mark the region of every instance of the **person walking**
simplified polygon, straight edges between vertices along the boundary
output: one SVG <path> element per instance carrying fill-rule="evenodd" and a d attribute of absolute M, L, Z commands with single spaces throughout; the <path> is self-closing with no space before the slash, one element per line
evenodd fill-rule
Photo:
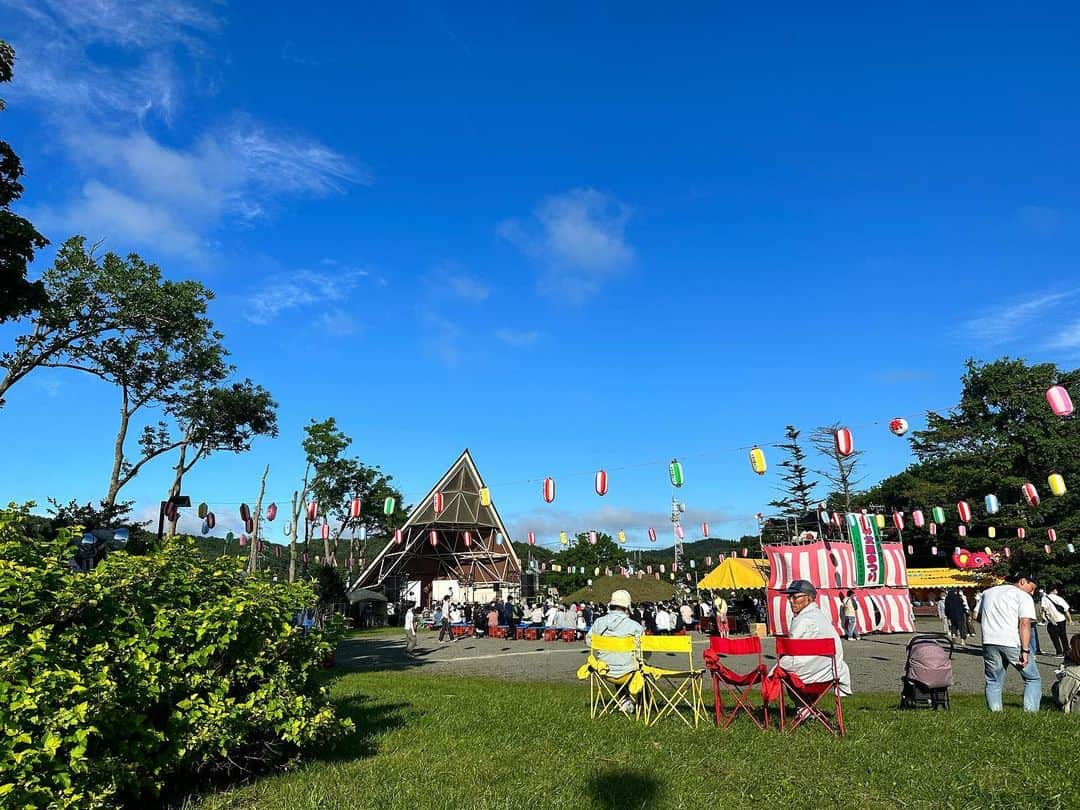
<path fill-rule="evenodd" d="M 1032 596 L 1038 584 L 1031 573 L 1013 573 L 1004 584 L 990 588 L 983 595 L 976 618 L 981 623 L 985 682 L 985 698 L 990 712 L 1003 711 L 1002 695 L 1006 669 L 1012 665 L 1019 670 L 1024 683 L 1023 692 L 1023 705 L 1026 712 L 1035 712 L 1039 710 L 1042 692 L 1041 678 L 1031 649 L 1033 625 L 1036 619 L 1035 605 Z"/>
<path fill-rule="evenodd" d="M 444 640 L 444 633 L 449 643 L 454 641 L 451 625 L 451 612 L 452 604 L 449 592 L 442 601 L 441 620 L 439 638 L 441 644 Z"/>
<path fill-rule="evenodd" d="M 404 622 L 404 630 L 406 638 L 406 655 L 410 657 L 415 657 L 415 650 L 417 642 L 417 635 L 415 609 L 419 607 L 410 603 L 405 615 Z"/>
<path fill-rule="evenodd" d="M 859 636 L 857 628 L 857 616 L 858 604 L 855 598 L 853 589 L 849 589 L 841 605 L 841 610 L 843 622 L 844 637 L 849 640 L 859 640 Z"/>
<path fill-rule="evenodd" d="M 945 600 L 945 613 L 950 625 L 950 630 L 955 640 L 959 641 L 961 646 L 965 646 L 967 634 L 967 611 L 958 589 L 954 588 L 949 590 Z"/>
<path fill-rule="evenodd" d="M 1055 649 L 1056 656 L 1065 656 L 1069 648 L 1067 636 L 1067 625 L 1072 622 L 1070 606 L 1058 593 L 1057 586 L 1052 586 L 1048 589 L 1043 591 L 1040 605 L 1044 617 L 1047 623 L 1047 629 Z"/>

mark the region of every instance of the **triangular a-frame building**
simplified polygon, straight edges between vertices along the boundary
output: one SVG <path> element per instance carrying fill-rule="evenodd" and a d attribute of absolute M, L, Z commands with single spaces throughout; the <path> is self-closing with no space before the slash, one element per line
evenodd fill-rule
<path fill-rule="evenodd" d="M 458 580 L 460 593 L 472 594 L 478 599 L 488 599 L 492 593 L 518 588 L 522 569 L 507 531 L 493 501 L 482 503 L 481 490 L 486 486 L 467 448 L 412 511 L 402 529 L 402 543 L 395 543 L 393 537 L 350 587 L 382 590 L 393 602 L 400 599 L 408 583 L 420 583 L 422 592 L 430 594 L 434 580 Z M 436 512 L 436 498 L 442 496 L 442 511 Z"/>

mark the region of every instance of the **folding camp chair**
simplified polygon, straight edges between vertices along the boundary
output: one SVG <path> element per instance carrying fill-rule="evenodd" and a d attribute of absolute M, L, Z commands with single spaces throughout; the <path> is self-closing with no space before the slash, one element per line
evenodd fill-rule
<path fill-rule="evenodd" d="M 760 729 L 768 730 L 768 712 L 766 704 L 762 703 L 763 719 L 759 720 L 749 699 L 752 689 L 761 684 L 767 671 L 763 661 L 760 637 L 754 636 L 736 639 L 712 635 L 709 648 L 704 654 L 707 671 L 711 673 L 713 681 L 715 721 L 717 726 L 728 727 L 740 711 L 745 712 Z M 719 658 L 728 655 L 757 655 L 757 665 L 749 672 L 739 673 L 729 669 Z M 721 683 L 735 701 L 730 713 L 724 710 Z"/>
<path fill-rule="evenodd" d="M 590 715 L 592 719 L 608 714 L 625 714 L 636 717 L 641 713 L 641 700 L 637 700 L 643 688 L 643 679 L 637 657 L 637 640 L 633 637 L 611 637 L 595 635 L 591 638 L 589 655 L 585 663 L 577 671 L 578 680 L 588 679 L 590 686 Z M 635 657 L 635 667 L 632 671 L 620 676 L 609 675 L 610 667 L 596 653 L 629 653 Z M 628 698 L 636 704 L 633 712 L 623 711 L 623 701 Z"/>
<path fill-rule="evenodd" d="M 644 713 L 646 725 L 653 725 L 668 715 L 676 715 L 691 728 L 696 728 L 704 713 L 701 685 L 702 670 L 694 668 L 692 636 L 643 636 L 641 640 L 642 667 L 645 683 Z M 687 663 L 685 669 L 668 669 L 648 663 L 643 657 L 649 653 L 685 654 Z"/>
<path fill-rule="evenodd" d="M 816 683 L 804 683 L 796 674 L 777 668 L 781 683 L 780 706 L 780 731 L 793 730 L 810 718 L 814 718 L 826 729 L 838 736 L 844 736 L 844 730 L 835 640 L 831 638 L 817 639 L 794 639 L 778 637 L 776 641 L 776 652 L 778 660 L 784 656 L 819 656 L 831 659 L 832 680 Z M 829 691 L 835 695 L 835 726 L 829 719 L 819 704 Z M 786 720 L 785 707 L 787 694 L 793 698 L 797 711 L 794 720 Z"/>

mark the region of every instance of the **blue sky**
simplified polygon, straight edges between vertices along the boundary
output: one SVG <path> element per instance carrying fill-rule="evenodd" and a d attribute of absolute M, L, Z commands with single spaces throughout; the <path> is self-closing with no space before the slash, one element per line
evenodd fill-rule
<path fill-rule="evenodd" d="M 516 538 L 531 529 L 550 545 L 560 531 L 626 528 L 639 546 L 649 525 L 664 529 L 670 496 L 666 460 L 685 458 L 690 525 L 708 519 L 713 536 L 748 533 L 775 486 L 776 452 L 764 479 L 751 474 L 744 447 L 781 440 L 784 425 L 850 424 L 870 482 L 904 467 L 911 455 L 885 424 L 899 414 L 920 428 L 924 412 L 955 402 L 964 358 L 1016 355 L 1074 366 L 1080 357 L 1080 204 L 1077 14 L 1064 4 L 1029 12 L 987 5 L 974 15 L 928 4 L 896 11 L 852 5 L 772 7 L 768 12 L 623 3 L 584 9 L 433 4 L 285 4 L 47 0 L 0 0 L 19 59 L 2 131 L 24 159 L 27 191 L 19 206 L 56 245 L 75 232 L 158 263 L 169 277 L 197 277 L 218 292 L 212 309 L 241 373 L 268 387 L 280 403 L 281 436 L 244 457 L 215 456 L 189 475 L 184 489 L 225 516 L 242 500 L 254 501 L 261 466 L 270 463 L 270 497 L 284 504 L 302 475 L 301 430 L 307 419 L 335 415 L 361 457 L 393 474 L 407 498 L 418 499 L 465 446 L 470 448 Z M 41 371 L 12 390 L 0 421 L 6 458 L 0 481 L 6 499 L 100 498 L 106 487 L 117 408 L 115 391 L 73 373 Z M 168 461 L 158 461 L 123 491 L 148 515 L 171 480 Z M 611 492 L 602 500 L 592 493 L 592 472 L 608 469 Z M 539 481 L 548 474 L 559 482 L 556 504 L 543 505 Z"/>

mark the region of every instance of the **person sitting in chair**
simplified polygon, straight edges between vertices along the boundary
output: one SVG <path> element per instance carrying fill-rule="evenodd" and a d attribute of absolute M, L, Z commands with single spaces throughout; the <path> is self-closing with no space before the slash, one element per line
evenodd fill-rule
<path fill-rule="evenodd" d="M 610 599 L 608 612 L 596 619 L 586 637 L 586 644 L 591 644 L 591 640 L 594 635 L 617 638 L 631 637 L 639 639 L 644 635 L 644 628 L 628 616 L 632 602 L 628 591 L 620 589 L 613 592 Z M 637 668 L 636 656 L 633 652 L 621 653 L 602 651 L 597 651 L 596 658 L 608 666 L 608 674 L 612 677 L 617 678 L 632 672 Z M 622 701 L 622 709 L 630 714 L 634 711 L 634 703 L 627 692 Z"/>
<path fill-rule="evenodd" d="M 794 639 L 819 639 L 830 638 L 836 640 L 836 667 L 842 695 L 852 694 L 850 671 L 843 657 L 843 649 L 838 635 L 829 618 L 825 615 L 816 602 L 817 590 L 808 580 L 793 580 L 786 592 L 793 615 L 789 626 L 788 637 Z M 778 663 L 779 667 L 796 675 L 806 684 L 831 681 L 834 675 L 831 661 L 820 656 L 782 656 Z"/>

